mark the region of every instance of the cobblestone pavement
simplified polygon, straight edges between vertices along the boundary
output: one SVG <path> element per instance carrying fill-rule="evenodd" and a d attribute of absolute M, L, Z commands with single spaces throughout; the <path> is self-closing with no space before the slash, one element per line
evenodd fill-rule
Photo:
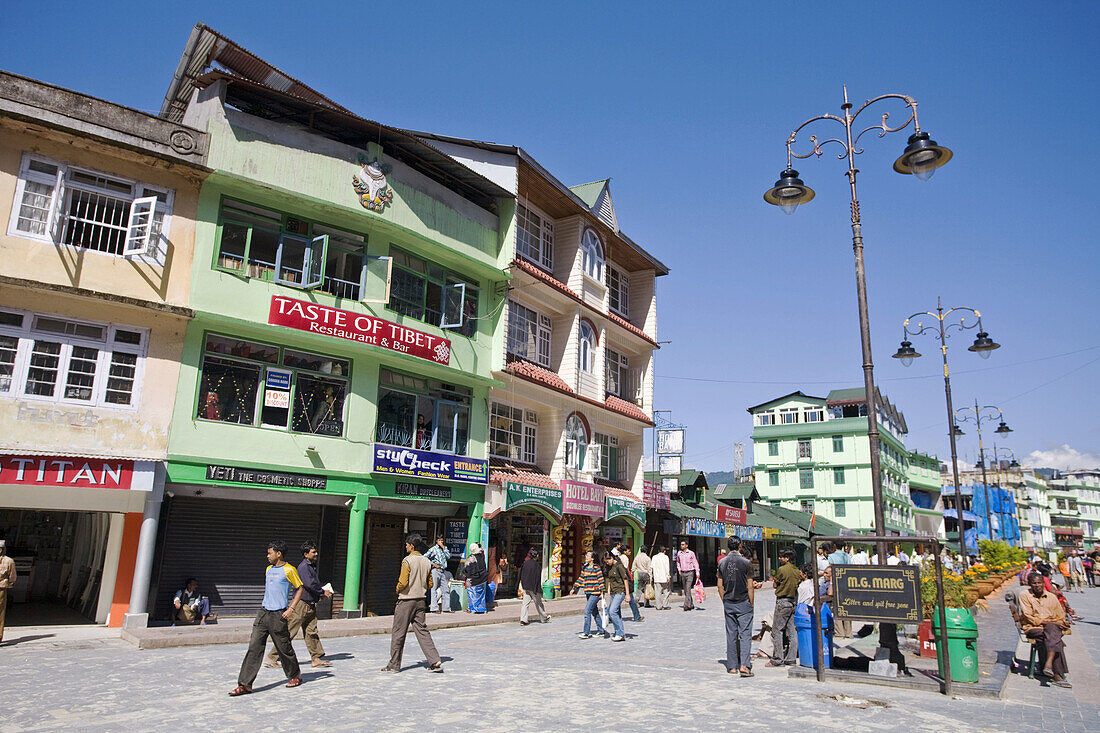
<path fill-rule="evenodd" d="M 949 699 L 932 693 L 871 686 L 788 679 L 785 670 L 756 665 L 754 679 L 725 674 L 721 604 L 711 594 L 700 612 L 647 610 L 644 623 L 627 623 L 628 642 L 576 638 L 582 620 L 574 616 L 522 627 L 515 624 L 435 631 L 434 638 L 445 661 L 445 675 L 426 674 L 419 649 L 410 633 L 401 675 L 379 674 L 388 656 L 388 636 L 331 639 L 326 645 L 333 667 L 305 672 L 301 688 L 285 689 L 280 671 L 262 668 L 254 695 L 229 699 L 246 646 L 241 644 L 140 651 L 118 639 L 98 639 L 90 643 L 0 646 L 0 668 L 6 693 L 0 731 L 74 730 L 151 730 L 183 725 L 216 730 L 286 730 L 324 727 L 335 730 L 373 729 L 400 731 L 475 729 L 757 730 L 932 731 L 957 730 L 1010 731 L 1099 731 L 1100 588 L 1071 596 L 1071 602 L 1086 617 L 1069 639 L 1072 690 L 1055 688 L 1012 674 L 1005 700 Z M 760 593 L 755 629 L 772 604 L 771 593 Z M 1004 613 L 1003 603 L 993 602 L 989 614 Z M 826 696 L 848 696 L 845 704 Z"/>

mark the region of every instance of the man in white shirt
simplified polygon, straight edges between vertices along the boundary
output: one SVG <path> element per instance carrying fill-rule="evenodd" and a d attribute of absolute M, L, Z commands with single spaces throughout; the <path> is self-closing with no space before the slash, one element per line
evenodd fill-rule
<path fill-rule="evenodd" d="M 671 593 L 671 566 L 666 546 L 661 546 L 658 551 L 651 559 L 650 564 L 653 582 L 655 586 L 655 609 L 660 610 L 667 610 L 671 608 L 668 601 Z"/>
<path fill-rule="evenodd" d="M 870 558 L 868 553 L 864 547 L 860 545 L 859 551 L 851 555 L 850 564 L 857 565 L 866 565 L 870 564 Z"/>

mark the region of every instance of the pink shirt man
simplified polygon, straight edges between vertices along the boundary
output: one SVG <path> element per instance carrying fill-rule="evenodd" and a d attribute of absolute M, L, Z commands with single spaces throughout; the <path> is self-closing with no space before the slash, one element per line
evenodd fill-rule
<path fill-rule="evenodd" d="M 698 576 L 700 572 L 700 568 L 696 554 L 691 549 L 678 551 L 676 555 L 676 563 L 678 571 L 682 572 L 686 572 L 694 570 Z"/>

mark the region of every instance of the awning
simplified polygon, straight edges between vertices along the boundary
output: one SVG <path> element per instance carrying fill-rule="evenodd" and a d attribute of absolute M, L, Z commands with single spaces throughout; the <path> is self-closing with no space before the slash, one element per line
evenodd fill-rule
<path fill-rule="evenodd" d="M 692 518 L 701 519 L 714 519 L 713 512 L 709 511 L 705 508 L 690 505 L 680 500 L 671 499 L 668 511 L 676 517 L 682 519 Z"/>

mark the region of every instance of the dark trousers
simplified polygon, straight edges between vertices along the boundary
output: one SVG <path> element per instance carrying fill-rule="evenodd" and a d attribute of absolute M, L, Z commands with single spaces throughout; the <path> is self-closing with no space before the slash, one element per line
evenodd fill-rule
<path fill-rule="evenodd" d="M 726 663 L 728 669 L 744 668 L 751 669 L 751 633 L 754 615 L 753 603 L 748 600 L 737 602 L 723 600 L 727 648 L 727 656 Z"/>
<path fill-rule="evenodd" d="M 776 663 L 785 662 L 794 663 L 798 657 L 798 643 L 796 630 L 794 622 L 795 599 L 787 598 L 778 598 L 776 602 L 772 629 L 773 651 L 772 658 Z M 784 655 L 784 636 L 786 640 L 786 652 Z"/>
<path fill-rule="evenodd" d="M 430 666 L 440 664 L 441 660 L 426 625 L 426 602 L 422 599 L 398 599 L 395 609 L 391 635 L 391 657 L 388 667 L 395 670 L 400 670 L 404 646 L 408 631 L 411 624 L 417 640 Z"/>
<path fill-rule="evenodd" d="M 680 571 L 679 574 L 684 597 L 683 608 L 688 609 L 694 608 L 693 589 L 695 582 L 695 570 L 689 571 Z"/>
<path fill-rule="evenodd" d="M 1031 628 L 1025 634 L 1030 638 L 1041 639 L 1044 650 L 1040 654 L 1040 662 L 1045 664 L 1045 653 L 1053 651 L 1054 655 L 1051 671 L 1059 675 L 1065 675 L 1068 671 L 1064 653 L 1063 631 L 1056 623 L 1044 623 L 1042 628 Z"/>
<path fill-rule="evenodd" d="M 288 680 L 300 676 L 300 668 L 292 645 L 286 620 L 282 618 L 282 611 L 270 611 L 262 608 L 258 613 L 254 622 L 248 649 L 239 673 L 238 684 L 245 687 L 251 688 L 261 665 L 268 637 L 273 640 L 282 668 Z"/>

